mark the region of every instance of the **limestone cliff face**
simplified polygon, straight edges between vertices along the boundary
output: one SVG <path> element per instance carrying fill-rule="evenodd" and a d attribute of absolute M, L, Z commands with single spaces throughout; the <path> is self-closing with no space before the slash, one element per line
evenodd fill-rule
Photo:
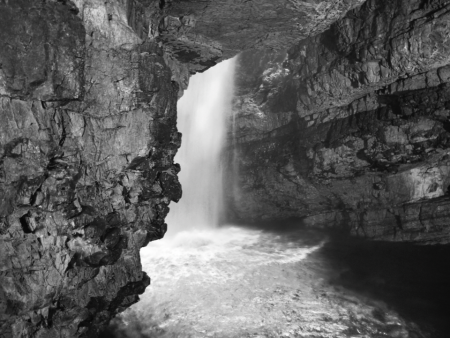
<path fill-rule="evenodd" d="M 449 243 L 450 200 L 446 196 L 450 182 L 449 105 L 450 96 L 449 23 L 450 7 L 446 1 L 421 1 L 417 0 L 389 1 L 370 0 L 359 8 L 353 10 L 323 33 L 300 42 L 286 53 L 244 53 L 240 58 L 240 70 L 237 81 L 236 116 L 228 155 L 233 158 L 233 167 L 228 198 L 234 217 L 243 220 L 263 220 L 302 217 L 308 225 L 346 227 L 352 233 L 376 239 L 411 241 L 425 243 Z M 251 72 L 245 71 L 251 63 L 260 65 Z"/>

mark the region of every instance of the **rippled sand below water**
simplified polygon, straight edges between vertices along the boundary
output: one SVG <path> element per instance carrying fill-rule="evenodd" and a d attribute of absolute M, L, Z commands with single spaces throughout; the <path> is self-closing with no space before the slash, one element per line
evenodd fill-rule
<path fill-rule="evenodd" d="M 332 281 L 343 272 L 337 268 L 321 253 L 328 240 L 327 234 L 306 230 L 278 233 L 239 227 L 223 227 L 218 229 L 181 232 L 173 238 L 151 243 L 141 251 L 142 263 L 152 282 L 140 301 L 122 315 L 122 319 L 127 325 L 126 329 L 115 328 L 119 337 L 221 337 L 225 338 L 246 337 L 429 337 L 414 324 L 403 319 L 380 300 L 343 288 Z"/>

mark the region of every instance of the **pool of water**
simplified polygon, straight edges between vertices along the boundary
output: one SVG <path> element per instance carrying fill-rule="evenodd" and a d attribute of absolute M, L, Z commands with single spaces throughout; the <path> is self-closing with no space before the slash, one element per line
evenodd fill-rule
<path fill-rule="evenodd" d="M 126 311 L 113 324 L 109 332 L 119 337 L 224 337 L 406 337 L 443 337 L 448 310 L 440 308 L 439 299 L 448 301 L 448 293 L 428 292 L 421 287 L 432 288 L 437 287 L 423 275 L 420 267 L 411 268 L 415 263 L 426 265 L 426 256 L 439 255 L 433 252 L 420 255 L 421 248 L 396 250 L 390 243 L 365 243 L 340 239 L 324 232 L 305 229 L 264 230 L 246 227 L 229 226 L 215 229 L 193 230 L 179 233 L 174 237 L 151 243 L 141 251 L 143 268 L 152 279 L 152 283 L 141 297 L 141 301 Z M 436 279 L 428 263 L 425 273 L 429 278 Z M 436 283 L 445 290 L 449 279 Z"/>

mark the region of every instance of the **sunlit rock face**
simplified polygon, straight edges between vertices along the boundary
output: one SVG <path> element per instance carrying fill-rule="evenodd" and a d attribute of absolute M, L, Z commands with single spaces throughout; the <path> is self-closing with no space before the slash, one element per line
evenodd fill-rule
<path fill-rule="evenodd" d="M 234 171 L 230 169 L 230 182 L 236 182 L 228 192 L 230 216 L 242 220 L 270 220 L 302 217 L 307 225 L 344 227 L 354 234 L 376 239 L 437 243 L 450 242 L 448 222 L 450 215 L 447 193 L 450 182 L 449 129 L 448 125 L 450 92 L 449 81 L 449 6 L 445 1 L 370 1 L 353 10 L 323 33 L 300 42 L 286 53 L 245 53 L 240 57 L 235 104 L 235 121 L 228 154 L 234 161 Z M 250 65 L 259 65 L 249 72 Z"/>

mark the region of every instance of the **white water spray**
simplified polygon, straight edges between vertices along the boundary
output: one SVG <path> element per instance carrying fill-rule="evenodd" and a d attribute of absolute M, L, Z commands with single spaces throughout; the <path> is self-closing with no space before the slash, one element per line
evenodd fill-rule
<path fill-rule="evenodd" d="M 220 63 L 206 72 L 192 76 L 188 88 L 178 103 L 178 128 L 182 135 L 182 145 L 175 159 L 181 166 L 179 178 L 183 188 L 183 197 L 177 205 L 172 204 L 170 213 L 167 218 L 168 234 L 172 235 L 180 231 L 190 228 L 207 228 L 216 226 L 221 216 L 223 203 L 222 191 L 223 177 L 223 171 L 221 163 L 221 154 L 225 142 L 227 129 L 227 120 L 231 113 L 231 104 L 233 93 L 233 81 L 235 65 L 235 58 Z"/>

